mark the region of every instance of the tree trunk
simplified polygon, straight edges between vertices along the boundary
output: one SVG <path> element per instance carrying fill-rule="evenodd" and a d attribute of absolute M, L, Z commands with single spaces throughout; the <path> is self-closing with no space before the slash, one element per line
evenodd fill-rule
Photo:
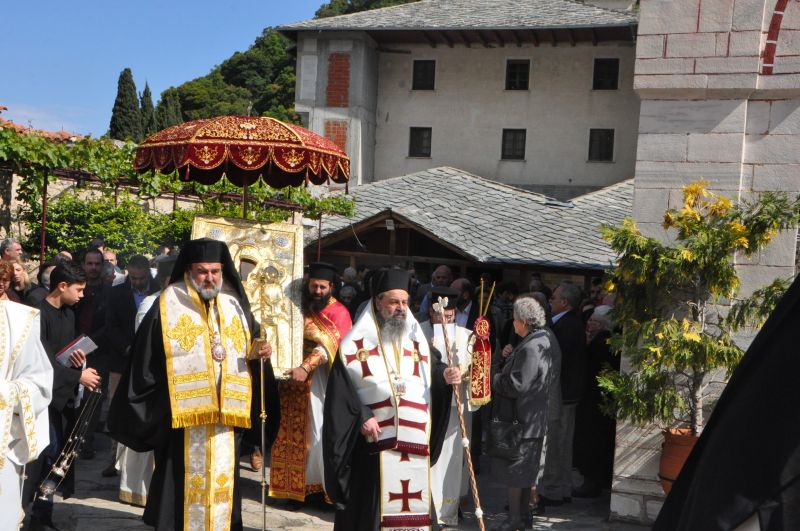
<path fill-rule="evenodd" d="M 702 373 L 695 373 L 692 378 L 691 391 L 691 426 L 693 435 L 699 436 L 702 430 L 704 421 L 703 414 L 703 398 L 702 398 L 704 374 Z"/>

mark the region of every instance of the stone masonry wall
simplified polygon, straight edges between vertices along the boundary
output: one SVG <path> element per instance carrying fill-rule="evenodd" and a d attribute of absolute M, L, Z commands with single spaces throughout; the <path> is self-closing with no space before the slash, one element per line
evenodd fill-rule
<path fill-rule="evenodd" d="M 718 192 L 739 200 L 769 189 L 800 193 L 800 5 L 796 0 L 642 0 L 634 80 L 634 86 L 642 101 L 641 106 L 635 180 L 634 216 L 645 235 L 668 238 L 661 226 L 663 210 L 682 205 L 682 186 L 702 177 Z M 653 522 L 664 498 L 657 476 L 662 437 L 656 427 L 637 428 L 621 422 L 618 426 L 611 513 L 614 519 Z M 797 231 L 780 234 L 769 247 L 753 258 L 735 257 L 743 295 L 777 277 L 793 277 Z"/>

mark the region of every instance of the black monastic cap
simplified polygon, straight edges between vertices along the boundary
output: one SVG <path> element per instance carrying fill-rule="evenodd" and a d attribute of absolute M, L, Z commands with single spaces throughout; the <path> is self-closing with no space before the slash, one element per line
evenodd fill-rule
<path fill-rule="evenodd" d="M 180 253 L 181 257 L 186 264 L 200 263 L 205 262 L 223 262 L 225 258 L 230 256 L 226 243 L 218 240 L 207 238 L 201 238 L 189 241 L 182 249 Z"/>
<path fill-rule="evenodd" d="M 429 299 L 432 304 L 438 302 L 439 297 L 446 298 L 448 299 L 445 309 L 454 309 L 456 306 L 457 300 L 460 294 L 459 290 L 453 288 L 442 286 L 433 286 L 429 292 Z"/>
<path fill-rule="evenodd" d="M 315 279 L 333 281 L 338 272 L 334 265 L 324 262 L 314 262 L 309 264 L 309 271 L 308 276 Z"/>
<path fill-rule="evenodd" d="M 391 290 L 400 289 L 410 293 L 410 276 L 407 270 L 393 269 L 378 271 L 373 277 L 372 284 L 372 294 L 375 295 Z"/>

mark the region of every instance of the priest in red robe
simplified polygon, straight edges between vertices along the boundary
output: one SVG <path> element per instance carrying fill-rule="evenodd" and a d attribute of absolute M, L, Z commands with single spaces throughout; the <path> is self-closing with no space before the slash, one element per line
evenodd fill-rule
<path fill-rule="evenodd" d="M 337 353 L 340 341 L 351 328 L 352 322 L 347 308 L 332 295 L 337 275 L 335 267 L 330 264 L 320 262 L 310 264 L 308 281 L 304 293 L 304 359 L 300 366 L 284 372 L 287 380 L 280 382 L 279 391 L 281 398 L 281 421 L 278 436 L 271 450 L 270 479 L 270 496 L 303 502 L 309 494 L 323 493 L 322 430 L 323 408 L 329 370 Z"/>

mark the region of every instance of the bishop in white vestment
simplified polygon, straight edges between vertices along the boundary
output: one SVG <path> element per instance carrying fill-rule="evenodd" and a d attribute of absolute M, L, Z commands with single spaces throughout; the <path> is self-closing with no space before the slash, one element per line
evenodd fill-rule
<path fill-rule="evenodd" d="M 329 378 L 325 404 L 323 430 L 323 451 L 326 492 L 336 506 L 334 531 L 371 531 L 382 530 L 429 531 L 432 527 L 431 517 L 430 464 L 437 460 L 452 394 L 450 385 L 461 382 L 458 368 L 447 368 L 430 349 L 419 325 L 407 309 L 409 285 L 408 272 L 399 270 L 388 270 L 377 273 L 372 286 L 373 300 L 342 341 Z"/>
<path fill-rule="evenodd" d="M 10 301 L 0 300 L 0 370 L 2 374 L 0 381 L 0 511 L 4 525 L 11 524 L 6 529 L 16 529 L 23 516 L 21 501 L 21 488 L 24 466 L 39 455 L 49 443 L 49 426 L 47 409 L 51 399 L 53 380 L 53 369 L 40 340 L 39 311 Z"/>

